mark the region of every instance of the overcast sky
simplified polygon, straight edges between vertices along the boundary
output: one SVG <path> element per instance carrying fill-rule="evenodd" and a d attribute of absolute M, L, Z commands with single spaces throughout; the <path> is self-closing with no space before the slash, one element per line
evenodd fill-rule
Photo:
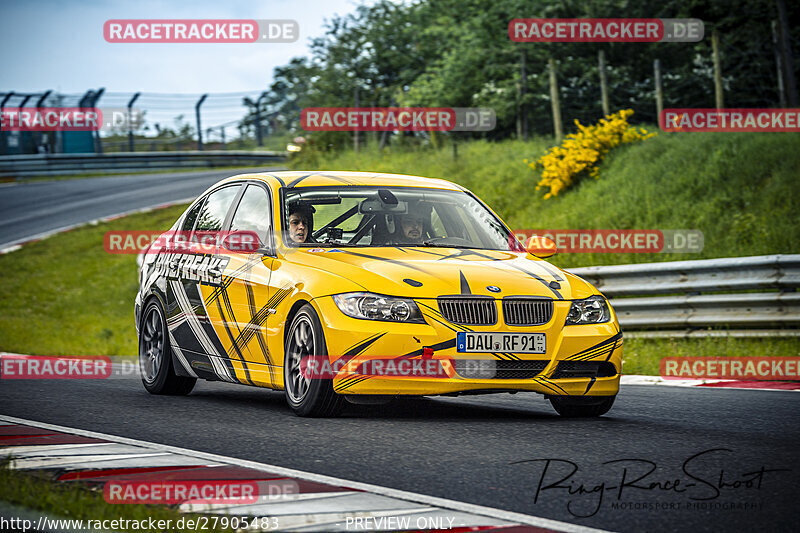
<path fill-rule="evenodd" d="M 65 93 L 81 93 L 91 88 L 105 87 L 107 92 L 132 92 L 139 91 L 169 93 L 229 92 L 256 90 L 269 85 L 274 67 L 287 63 L 291 57 L 308 54 L 308 38 L 323 35 L 323 20 L 354 11 L 361 0 L 194 0 L 169 2 L 152 0 L 0 0 L 0 91 L 32 92 L 52 89 Z M 153 19 L 293 19 L 299 22 L 300 40 L 289 44 L 108 44 L 103 37 L 103 23 L 109 19 Z"/>
<path fill-rule="evenodd" d="M 230 136 L 236 132 L 235 125 L 247 111 L 242 102 L 244 93 L 255 98 L 271 84 L 274 68 L 288 63 L 292 57 L 309 55 L 309 39 L 325 34 L 324 23 L 335 15 L 347 15 L 362 3 L 371 4 L 372 0 L 187 0 L 170 2 L 154 0 L 0 0 L 0 92 L 35 93 L 51 90 L 67 95 L 84 94 L 91 89 L 105 88 L 105 93 L 98 103 L 101 108 L 124 107 L 135 92 L 145 92 L 134 105 L 146 112 L 146 123 L 151 134 L 153 124 L 175 127 L 177 116 L 194 125 L 194 105 L 200 93 L 212 93 L 202 106 L 203 129 L 214 127 L 214 135 L 220 136 L 220 126 Z M 109 19 L 290 19 L 298 21 L 300 37 L 295 43 L 207 44 L 163 44 L 109 43 L 104 40 L 103 25 Z M 21 96 L 10 99 L 7 106 L 19 106 L 22 100 Z M 63 105 L 77 105 L 77 98 L 72 98 Z"/>

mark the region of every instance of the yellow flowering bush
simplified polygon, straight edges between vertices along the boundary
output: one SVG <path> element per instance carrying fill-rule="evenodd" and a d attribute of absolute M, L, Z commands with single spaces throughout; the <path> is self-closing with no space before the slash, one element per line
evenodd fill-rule
<path fill-rule="evenodd" d="M 634 112 L 629 108 L 607 116 L 599 121 L 596 125 L 584 126 L 576 119 L 577 132 L 566 136 L 561 145 L 553 147 L 543 156 L 536 161 L 525 161 L 531 169 L 542 166 L 542 174 L 536 190 L 546 187 L 550 190 L 544 195 L 545 199 L 555 196 L 585 175 L 598 178 L 598 163 L 611 149 L 619 145 L 640 141 L 655 136 L 657 133 L 649 133 L 644 129 L 630 126 L 627 121 Z"/>

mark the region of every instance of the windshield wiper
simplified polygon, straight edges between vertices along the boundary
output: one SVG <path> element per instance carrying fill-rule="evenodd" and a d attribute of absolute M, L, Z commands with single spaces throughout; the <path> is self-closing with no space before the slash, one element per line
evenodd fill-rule
<path fill-rule="evenodd" d="M 466 249 L 475 248 L 471 246 L 441 243 L 436 242 L 428 240 L 430 241 L 423 241 L 421 244 L 426 247 L 441 247 L 445 248 Z"/>

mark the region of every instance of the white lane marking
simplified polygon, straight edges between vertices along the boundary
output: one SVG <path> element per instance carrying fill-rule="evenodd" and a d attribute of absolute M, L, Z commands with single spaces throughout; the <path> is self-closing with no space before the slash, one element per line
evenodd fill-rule
<path fill-rule="evenodd" d="M 94 444 L 90 447 L 80 447 L 53 449 L 49 449 L 46 445 L 36 447 L 39 449 L 20 450 L 18 446 L 0 449 L 0 454 L 12 455 L 16 458 L 21 459 L 54 457 L 107 456 L 116 456 L 124 454 L 137 454 L 150 452 L 151 451 L 140 447 L 114 443 L 101 443 Z"/>
<path fill-rule="evenodd" d="M 120 443 L 147 447 L 151 449 L 216 462 L 226 463 L 309 481 L 344 487 L 443 508 L 450 509 L 506 521 L 552 529 L 568 533 L 608 533 L 607 531 L 550 519 L 463 502 L 359 482 L 272 465 L 209 453 L 95 432 L 50 424 L 0 414 L 0 419 L 8 422 L 75 434 L 81 436 L 107 440 Z"/>
<path fill-rule="evenodd" d="M 104 461 L 124 461 L 130 459 L 148 458 L 167 455 L 166 453 L 146 453 L 148 454 L 90 455 L 81 455 L 50 457 L 40 457 L 13 459 L 10 465 L 12 469 L 30 469 L 49 468 L 55 466 L 60 466 L 73 465 L 77 466 Z"/>
<path fill-rule="evenodd" d="M 39 445 L 23 445 L 11 446 L 4 448 L 0 448 L 0 455 L 8 455 L 24 453 L 42 451 L 52 451 L 56 452 L 65 450 L 69 451 L 77 448 L 100 447 L 114 446 L 116 443 L 85 443 L 83 444 L 61 444 Z M 6 424 L 0 424 L 0 426 L 4 426 Z M 15 424 L 7 424 L 11 426 Z"/>
<path fill-rule="evenodd" d="M 344 492 L 301 493 L 287 494 L 264 494 L 258 496 L 257 504 L 282 501 L 286 501 L 315 500 L 353 494 L 353 490 Z M 186 503 L 178 505 L 180 512 L 195 512 L 199 513 L 210 512 L 215 512 L 221 510 L 237 509 L 238 504 L 216 503 Z"/>

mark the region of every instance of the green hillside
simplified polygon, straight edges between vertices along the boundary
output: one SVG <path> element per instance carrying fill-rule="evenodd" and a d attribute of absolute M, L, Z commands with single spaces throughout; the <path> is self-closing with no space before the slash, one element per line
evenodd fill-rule
<path fill-rule="evenodd" d="M 374 149 L 333 153 L 305 153 L 291 162 L 293 168 L 306 169 L 386 171 L 444 178 L 466 186 L 488 203 L 513 229 L 698 229 L 704 232 L 705 247 L 702 253 L 682 254 L 560 254 L 552 260 L 561 267 L 800 252 L 800 231 L 797 224 L 800 207 L 800 135 L 784 133 L 661 133 L 656 137 L 636 144 L 617 147 L 601 165 L 599 180 L 587 179 L 555 198 L 543 200 L 543 190 L 534 190 L 539 176 L 524 163 L 524 159 L 535 160 L 551 146 L 552 139 L 538 138 L 532 141 L 474 142 L 459 144 L 456 158 L 450 146 L 439 149 L 395 149 L 381 153 Z"/>

